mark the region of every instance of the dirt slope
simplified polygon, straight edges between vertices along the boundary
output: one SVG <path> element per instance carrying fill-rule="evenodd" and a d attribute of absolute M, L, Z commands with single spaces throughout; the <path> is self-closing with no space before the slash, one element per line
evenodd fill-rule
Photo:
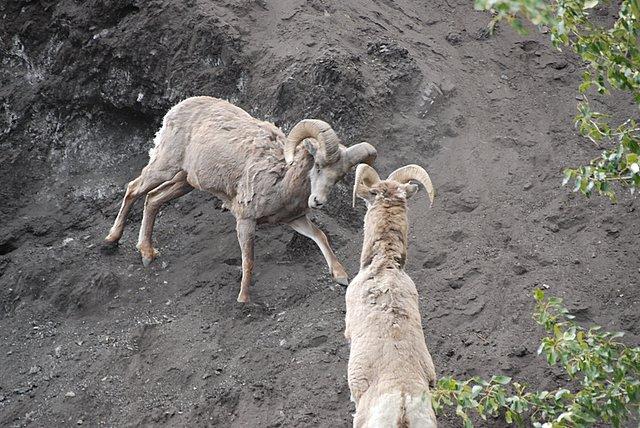
<path fill-rule="evenodd" d="M 559 187 L 561 168 L 589 159 L 598 150 L 585 144 L 570 130 L 581 64 L 575 57 L 550 50 L 545 35 L 518 36 L 506 27 L 490 38 L 484 30 L 490 16 L 473 11 L 468 1 L 355 0 L 209 1 L 60 0 L 0 3 L 0 273 L 0 426 L 62 426 L 74 424 L 120 426 L 349 426 L 353 410 L 346 381 L 348 346 L 343 338 L 344 290 L 332 284 L 320 253 L 310 241 L 284 227 L 264 228 L 258 234 L 252 305 L 235 304 L 240 277 L 240 256 L 231 215 L 212 197 L 195 192 L 164 208 L 157 223 L 155 239 L 162 256 L 145 270 L 134 247 L 142 211 L 137 206 L 117 252 L 105 255 L 98 249 L 117 212 L 124 187 L 146 163 L 151 140 L 166 109 L 185 97 L 202 94 L 228 98 L 258 117 L 271 120 L 287 130 L 300 119 L 314 117 L 329 121 L 348 145 L 365 139 L 379 148 L 378 170 L 384 175 L 406 163 L 421 163 L 430 173 L 439 194 L 431 211 L 423 193 L 412 200 L 408 271 L 419 287 L 427 342 L 440 375 L 507 374 L 532 385 L 551 388 L 563 378 L 534 355 L 541 332 L 531 320 L 532 289 L 543 284 L 565 300 L 580 320 L 627 332 L 627 341 L 638 344 L 639 321 L 637 201 L 628 199 L 614 207 L 602 199 L 584 200 Z M 357 272 L 364 207 L 350 208 L 351 175 L 334 190 L 332 204 L 314 216 L 351 274 Z M 627 102 L 608 98 L 609 108 L 628 109 Z M 458 426 L 453 416 L 442 416 L 441 427 Z"/>

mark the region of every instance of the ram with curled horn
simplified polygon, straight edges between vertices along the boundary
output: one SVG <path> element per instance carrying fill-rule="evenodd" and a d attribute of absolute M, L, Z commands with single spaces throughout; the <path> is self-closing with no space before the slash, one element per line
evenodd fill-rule
<path fill-rule="evenodd" d="M 210 97 L 193 97 L 180 102 L 165 115 L 162 127 L 156 135 L 154 148 L 150 152 L 150 160 L 139 176 L 128 184 L 121 208 L 106 240 L 107 246 L 115 245 L 121 238 L 127 216 L 134 202 L 143 195 L 147 195 L 137 247 L 146 267 L 157 255 L 151 240 L 155 218 L 162 204 L 196 189 L 207 191 L 220 198 L 236 219 L 236 229 L 242 255 L 242 277 L 238 302 L 248 302 L 254 259 L 254 240 L 256 225 L 283 223 L 315 241 L 324 256 L 335 281 L 344 285 L 348 282 L 347 273 L 334 254 L 325 235 L 307 216 L 311 208 L 320 208 L 327 202 L 331 189 L 351 168 L 360 163 L 372 164 L 376 157 L 376 149 L 368 143 L 360 143 L 348 148 L 343 146 L 329 124 L 320 120 L 303 120 L 293 127 L 288 137 L 273 124 L 255 119 L 242 109 L 222 100 Z M 302 142 L 305 149 L 297 150 Z"/>
<path fill-rule="evenodd" d="M 420 182 L 425 188 L 433 204 L 434 190 L 429 174 L 420 166 L 410 165 L 397 169 L 385 180 L 381 180 L 376 171 L 367 164 L 357 166 L 353 195 L 364 200 L 368 206 L 364 224 L 364 234 L 359 273 L 348 286 L 346 296 L 345 336 L 350 342 L 350 353 L 348 365 L 348 382 L 356 409 L 353 426 L 357 428 L 374 427 L 406 428 L 411 427 L 436 428 L 436 421 L 431 402 L 431 388 L 435 385 L 436 375 L 434 365 L 426 344 L 420 315 L 418 293 L 414 283 L 404 270 L 406 261 L 408 228 L 406 200 L 414 195 L 419 187 L 411 181 Z"/>

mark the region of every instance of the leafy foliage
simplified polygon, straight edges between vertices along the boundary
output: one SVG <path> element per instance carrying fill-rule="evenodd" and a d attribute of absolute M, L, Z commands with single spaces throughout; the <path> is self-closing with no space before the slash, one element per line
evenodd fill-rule
<path fill-rule="evenodd" d="M 602 28 L 595 23 L 591 11 L 606 2 L 598 0 L 475 0 L 476 8 L 495 12 L 492 27 L 501 20 L 508 20 L 518 31 L 524 31 L 522 18 L 527 19 L 536 25 L 548 27 L 554 47 L 570 46 L 588 65 L 579 88 L 582 98 L 578 105 L 576 125 L 582 135 L 597 144 L 606 144 L 609 148 L 586 166 L 565 170 L 564 185 L 573 180 L 575 190 L 589 196 L 595 191 L 610 198 L 615 203 L 616 198 L 611 182 L 617 182 L 633 191 L 640 186 L 640 165 L 637 160 L 640 155 L 640 130 L 633 118 L 618 121 L 619 125 L 611 125 L 604 114 L 592 111 L 585 93 L 592 87 L 600 94 L 610 94 L 611 89 L 630 92 L 636 102 L 640 104 L 640 51 L 638 40 L 640 33 L 640 0 L 621 0 L 617 19 L 611 28 Z"/>
<path fill-rule="evenodd" d="M 619 427 L 633 414 L 640 417 L 640 347 L 630 348 L 617 341 L 622 333 L 613 334 L 600 331 L 600 327 L 584 328 L 572 321 L 572 317 L 557 298 L 545 299 L 542 290 L 535 290 L 536 306 L 533 317 L 550 335 L 542 340 L 537 353 L 544 356 L 551 366 L 560 365 L 579 386 L 575 391 L 563 387 L 552 391 L 533 391 L 505 376 L 493 376 L 489 381 L 476 377 L 461 382 L 451 377 L 441 378 L 431 396 L 435 412 L 441 412 L 445 406 L 455 406 L 457 415 L 462 419 L 464 427 L 473 427 L 470 415 L 472 411 L 484 420 L 502 415 L 507 423 L 523 425 L 527 417 L 535 427 L 549 428 L 590 426 L 601 421 Z"/>

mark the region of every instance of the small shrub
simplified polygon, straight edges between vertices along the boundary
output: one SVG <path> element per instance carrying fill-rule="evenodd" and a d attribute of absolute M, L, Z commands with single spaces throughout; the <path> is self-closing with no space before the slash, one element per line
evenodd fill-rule
<path fill-rule="evenodd" d="M 640 401 L 640 347 L 629 348 L 616 340 L 623 334 L 603 332 L 597 326 L 586 329 L 573 322 L 573 318 L 562 305 L 561 299 L 553 297 L 546 299 L 542 290 L 535 290 L 536 305 L 533 318 L 550 334 L 542 340 L 537 354 L 544 356 L 551 366 L 560 365 L 572 380 L 578 382 L 578 388 L 563 387 L 550 391 L 533 391 L 505 376 L 492 376 L 490 381 L 475 377 L 463 382 L 448 376 L 439 380 L 432 396 L 433 405 L 436 412 L 442 412 L 445 407 L 455 406 L 457 416 L 462 419 L 464 427 L 473 427 L 470 415 L 473 411 L 482 418 L 503 416 L 506 422 L 523 425 L 527 419 L 536 427 L 548 428 L 563 427 L 583 427 L 602 422 L 619 427 L 633 415 L 639 417 Z"/>
<path fill-rule="evenodd" d="M 619 4 L 617 19 L 611 28 L 603 28 L 596 23 L 592 13 L 594 9 L 610 2 L 596 0 L 475 0 L 476 9 L 493 11 L 494 17 L 489 27 L 493 29 L 499 20 L 508 20 L 519 32 L 525 32 L 521 18 L 527 19 L 535 25 L 548 28 L 553 45 L 559 49 L 563 46 L 569 46 L 587 63 L 587 69 L 582 76 L 582 82 L 578 89 L 582 99 L 579 103 L 575 124 L 581 134 L 596 144 L 603 144 L 608 148 L 587 165 L 565 170 L 563 185 L 573 181 L 573 190 L 589 196 L 595 191 L 610 198 L 613 203 L 617 198 L 612 183 L 617 183 L 633 191 L 640 186 L 640 129 L 634 118 L 611 118 L 605 114 L 592 111 L 586 93 L 592 87 L 599 95 L 609 94 L 612 89 L 631 93 L 636 103 L 640 103 L 640 0 L 622 0 Z"/>

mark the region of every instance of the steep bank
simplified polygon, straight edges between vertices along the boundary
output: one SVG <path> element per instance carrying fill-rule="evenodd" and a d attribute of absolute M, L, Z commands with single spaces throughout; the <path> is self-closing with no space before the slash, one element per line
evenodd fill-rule
<path fill-rule="evenodd" d="M 135 209 L 117 253 L 106 255 L 97 250 L 117 211 L 123 189 L 146 162 L 151 139 L 168 107 L 188 96 L 202 94 L 228 98 L 256 116 L 273 121 L 287 130 L 301 118 L 316 117 L 329 121 L 348 145 L 366 139 L 380 150 L 378 169 L 385 174 L 405 163 L 420 163 L 430 172 L 439 195 L 431 211 L 423 195 L 412 200 L 409 273 L 419 287 L 427 342 L 440 375 L 507 374 L 547 388 L 562 380 L 534 353 L 541 333 L 530 318 L 533 288 L 546 283 L 550 293 L 565 298 L 580 320 L 627 332 L 629 342 L 638 343 L 638 263 L 635 251 L 636 200 L 628 200 L 614 207 L 601 199 L 584 200 L 559 187 L 561 168 L 590 158 L 594 151 L 571 131 L 576 89 L 582 65 L 572 56 L 552 51 L 543 35 L 518 36 L 506 27 L 490 38 L 484 30 L 489 16 L 473 11 L 468 2 L 316 1 L 84 1 L 10 2 L 0 6 L 0 199 L 0 329 L 4 352 L 0 353 L 0 424 L 12 426 L 76 423 L 118 425 L 346 426 L 353 411 L 345 378 L 348 348 L 342 336 L 344 290 L 330 283 L 323 259 L 313 244 L 283 227 L 263 229 L 258 234 L 253 305 L 242 307 L 234 303 L 241 272 L 233 219 L 212 197 L 194 192 L 163 209 L 154 236 L 162 257 L 148 270 L 143 269 L 134 246 L 142 208 Z M 315 216 L 350 273 L 357 271 L 363 208 L 350 209 L 351 175 L 334 190 L 332 204 Z M 454 419 L 441 418 L 443 426 L 458 426 Z"/>

